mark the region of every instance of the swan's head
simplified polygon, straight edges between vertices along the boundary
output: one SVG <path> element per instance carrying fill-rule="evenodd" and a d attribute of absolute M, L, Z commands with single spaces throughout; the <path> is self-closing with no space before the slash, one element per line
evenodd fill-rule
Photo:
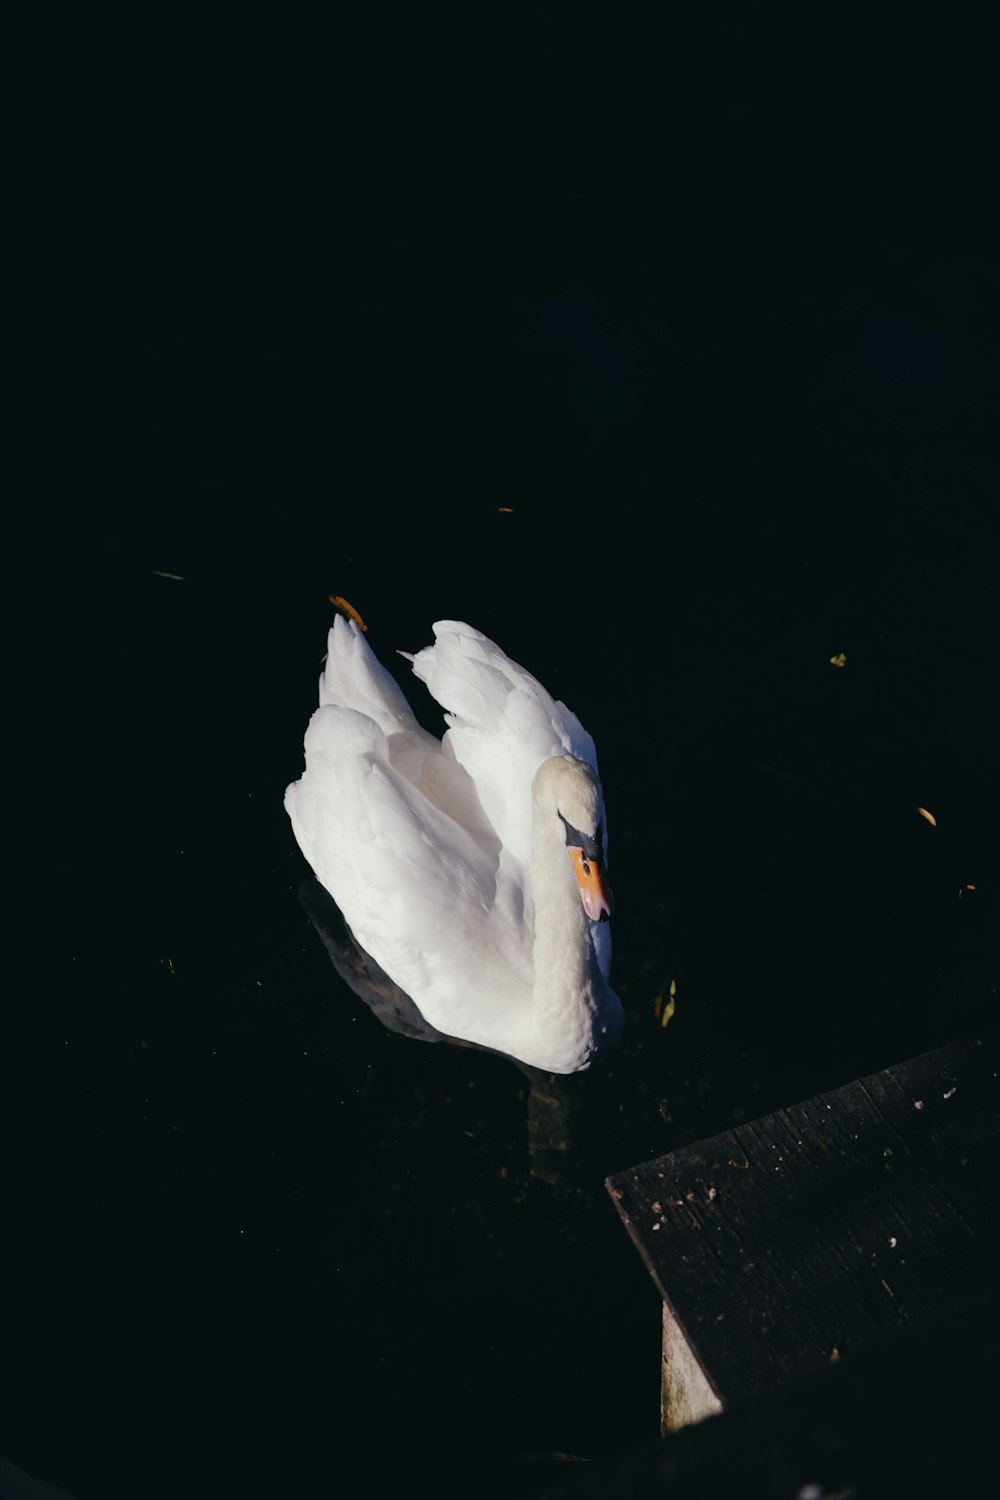
<path fill-rule="evenodd" d="M 613 899 L 607 874 L 605 813 L 602 790 L 596 771 L 586 762 L 569 755 L 552 758 L 543 763 L 534 777 L 533 792 L 536 803 L 558 823 L 580 892 L 583 907 L 590 920 L 603 922 L 612 915 Z"/>

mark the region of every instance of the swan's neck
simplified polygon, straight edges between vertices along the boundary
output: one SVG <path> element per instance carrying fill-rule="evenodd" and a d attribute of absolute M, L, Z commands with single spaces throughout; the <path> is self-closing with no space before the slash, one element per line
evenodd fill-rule
<path fill-rule="evenodd" d="M 561 1052 L 600 1051 L 602 1016 L 614 1001 L 599 967 L 590 928 L 566 848 L 564 830 L 558 819 L 536 802 L 533 817 L 531 882 L 534 909 L 533 986 L 535 1024 L 541 1038 L 551 1041 L 553 1051 L 552 1071 L 561 1071 L 557 1061 Z"/>

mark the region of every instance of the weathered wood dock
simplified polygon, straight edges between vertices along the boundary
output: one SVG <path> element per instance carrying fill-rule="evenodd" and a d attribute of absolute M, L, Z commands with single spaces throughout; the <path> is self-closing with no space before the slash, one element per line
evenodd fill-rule
<path fill-rule="evenodd" d="M 987 1294 L 1000 1280 L 998 1209 L 1000 1174 L 1000 1047 L 994 1034 L 942 1048 L 609 1177 L 607 1187 L 660 1292 L 663 1306 L 662 1429 L 669 1432 L 779 1387 L 793 1377 L 834 1364 L 936 1314 L 951 1302 Z"/>

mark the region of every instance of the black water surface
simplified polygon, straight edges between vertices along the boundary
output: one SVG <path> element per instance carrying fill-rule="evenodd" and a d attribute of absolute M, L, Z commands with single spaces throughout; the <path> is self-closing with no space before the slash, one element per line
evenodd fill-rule
<path fill-rule="evenodd" d="M 130 232 L 113 263 L 87 246 L 58 378 L 70 395 L 38 460 L 48 535 L 26 758 L 26 839 L 44 858 L 8 977 L 4 1159 L 4 1370 L 0 1454 L 84 1499 L 334 1494 L 360 1458 L 369 1483 L 514 1495 L 657 1435 L 658 1300 L 601 1184 L 607 1173 L 966 1033 L 996 1015 L 996 458 L 990 403 L 992 262 L 972 221 L 919 200 L 875 214 L 888 139 L 870 111 L 852 136 L 816 106 L 811 167 L 827 188 L 802 212 L 802 173 L 775 168 L 774 147 L 798 138 L 771 109 L 719 82 L 674 180 L 629 157 L 555 151 L 555 127 L 494 156 L 489 188 L 465 163 L 428 181 L 399 144 L 387 186 L 376 140 L 356 148 L 347 183 L 293 163 L 234 189 L 219 142 L 191 179 L 155 168 L 157 190 L 95 220 Z M 622 1049 L 601 1071 L 546 1088 L 499 1057 L 393 1035 L 339 978 L 297 895 L 306 873 L 281 806 L 316 692 L 333 592 L 349 598 L 429 728 L 441 720 L 395 650 L 422 647 L 436 618 L 467 618 L 571 705 L 596 738 L 609 811 L 617 985 L 628 1014 Z M 833 170 L 843 151 L 869 168 L 863 204 Z"/>

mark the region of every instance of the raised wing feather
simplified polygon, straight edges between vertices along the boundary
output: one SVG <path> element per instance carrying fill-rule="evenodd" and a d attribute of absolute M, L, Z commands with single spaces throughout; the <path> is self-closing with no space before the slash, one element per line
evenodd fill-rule
<path fill-rule="evenodd" d="M 386 735 L 419 730 L 417 721 L 401 689 L 367 644 L 359 627 L 355 622 L 338 615 L 329 633 L 326 665 L 319 684 L 319 701 L 321 706 L 332 705 L 346 707 L 368 715 Z"/>
<path fill-rule="evenodd" d="M 539 765 L 550 756 L 569 753 L 597 767 L 595 744 L 575 714 L 483 634 L 463 622 L 445 620 L 434 623 L 435 644 L 409 656 L 415 672 L 446 711 L 447 741 L 456 759 L 471 776 L 484 809 L 508 853 L 527 866 L 531 850 L 531 783 Z"/>

